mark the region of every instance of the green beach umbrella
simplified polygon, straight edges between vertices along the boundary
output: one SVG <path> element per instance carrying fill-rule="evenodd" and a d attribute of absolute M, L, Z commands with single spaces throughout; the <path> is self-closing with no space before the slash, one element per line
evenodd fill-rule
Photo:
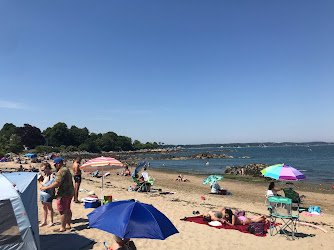
<path fill-rule="evenodd" d="M 202 184 L 208 184 L 219 181 L 219 180 L 223 179 L 223 176 L 219 175 L 211 175 L 209 176 L 205 179 L 204 180 Z"/>

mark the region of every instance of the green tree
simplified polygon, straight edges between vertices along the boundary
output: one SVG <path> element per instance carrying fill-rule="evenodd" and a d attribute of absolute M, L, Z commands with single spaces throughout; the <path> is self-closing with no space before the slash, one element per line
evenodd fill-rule
<path fill-rule="evenodd" d="M 73 125 L 70 129 L 69 131 L 71 139 L 71 145 L 76 146 L 78 146 L 86 140 L 89 136 L 89 130 L 85 127 L 81 129 Z"/>
<path fill-rule="evenodd" d="M 34 150 L 33 149 L 34 153 L 38 154 L 39 153 L 50 153 L 58 151 L 51 147 L 40 145 L 41 146 L 37 146 Z"/>
<path fill-rule="evenodd" d="M 132 139 L 128 137 L 124 136 L 119 136 L 116 143 L 116 148 L 120 148 L 118 149 L 125 151 L 133 150 Z"/>
<path fill-rule="evenodd" d="M 13 134 L 10 138 L 9 140 L 8 149 L 9 152 L 12 152 L 17 154 L 23 151 L 24 148 L 23 147 L 22 141 L 20 137 L 21 136 L 19 136 L 15 134 Z"/>
<path fill-rule="evenodd" d="M 48 144 L 51 146 L 55 146 L 58 147 L 62 145 L 69 146 L 71 142 L 71 138 L 69 130 L 66 124 L 60 122 L 56 124 L 51 128 L 50 127 L 43 131 L 43 134 L 47 136 L 48 140 Z"/>
<path fill-rule="evenodd" d="M 16 127 L 14 124 L 10 123 L 6 123 L 6 125 L 5 123 L 0 131 L 0 137 L 3 136 L 8 140 L 9 140 L 11 136 L 15 133 Z"/>
<path fill-rule="evenodd" d="M 142 143 L 138 140 L 135 140 L 133 143 L 133 147 L 135 150 L 139 150 L 143 148 L 143 147 Z"/>
<path fill-rule="evenodd" d="M 41 133 L 40 129 L 34 126 L 32 126 L 29 124 L 24 124 L 24 126 L 22 127 L 17 127 L 14 133 L 21 137 L 22 143 L 24 145 L 27 147 L 32 148 L 34 148 L 39 145 L 44 145 L 45 141 L 45 140 Z"/>

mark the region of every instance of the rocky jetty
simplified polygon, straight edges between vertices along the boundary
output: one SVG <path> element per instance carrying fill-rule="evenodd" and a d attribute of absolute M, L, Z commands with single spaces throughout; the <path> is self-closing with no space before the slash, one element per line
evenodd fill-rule
<path fill-rule="evenodd" d="M 208 152 L 201 152 L 197 154 L 193 154 L 184 156 L 180 156 L 168 154 L 160 155 L 156 157 L 144 157 L 146 158 L 140 157 L 131 157 L 131 159 L 136 160 L 144 160 L 142 159 L 151 160 L 180 160 L 199 159 L 204 159 L 223 158 L 233 158 L 233 156 L 230 156 L 226 154 L 215 154 Z"/>
<path fill-rule="evenodd" d="M 262 170 L 270 165 L 264 164 L 248 164 L 250 165 L 240 166 L 232 166 L 234 167 L 227 166 L 225 170 L 225 174 L 234 174 L 239 175 L 242 173 L 242 169 L 244 169 L 244 175 L 256 177 L 262 177 L 261 170 Z"/>

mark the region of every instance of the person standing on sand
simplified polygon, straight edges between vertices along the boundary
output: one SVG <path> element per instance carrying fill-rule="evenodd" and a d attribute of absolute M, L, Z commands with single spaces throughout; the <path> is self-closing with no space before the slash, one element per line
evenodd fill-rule
<path fill-rule="evenodd" d="M 75 185 L 74 187 L 75 191 L 74 200 L 75 203 L 80 203 L 80 201 L 78 199 L 78 195 L 81 182 L 82 179 L 81 174 L 80 164 L 82 160 L 79 156 L 74 162 L 72 167 L 73 171 Z"/>
<path fill-rule="evenodd" d="M 54 165 L 57 171 L 54 183 L 49 186 L 40 188 L 45 191 L 45 190 L 53 188 L 58 188 L 56 196 L 57 198 L 57 209 L 60 213 L 61 227 L 53 232 L 63 232 L 71 229 L 71 222 L 72 214 L 70 206 L 71 205 L 71 201 L 74 195 L 74 188 L 72 180 L 72 175 L 68 168 L 65 166 L 63 158 L 58 157 L 54 159 Z"/>

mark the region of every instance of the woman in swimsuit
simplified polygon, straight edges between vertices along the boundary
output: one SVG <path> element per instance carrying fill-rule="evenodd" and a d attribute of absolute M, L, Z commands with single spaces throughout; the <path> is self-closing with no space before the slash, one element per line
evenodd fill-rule
<path fill-rule="evenodd" d="M 207 213 L 203 214 L 203 221 L 219 221 L 225 217 L 225 213 L 226 207 L 224 206 L 219 208 L 215 211 L 210 211 Z"/>
<path fill-rule="evenodd" d="M 234 215 L 232 211 L 230 209 L 226 209 L 224 218 L 219 220 L 219 221 L 223 223 L 231 226 L 234 225 L 248 225 L 252 222 L 261 222 L 266 220 L 266 216 L 265 215 L 261 215 L 260 217 L 253 218 L 251 219 L 244 216 L 238 216 Z"/>

